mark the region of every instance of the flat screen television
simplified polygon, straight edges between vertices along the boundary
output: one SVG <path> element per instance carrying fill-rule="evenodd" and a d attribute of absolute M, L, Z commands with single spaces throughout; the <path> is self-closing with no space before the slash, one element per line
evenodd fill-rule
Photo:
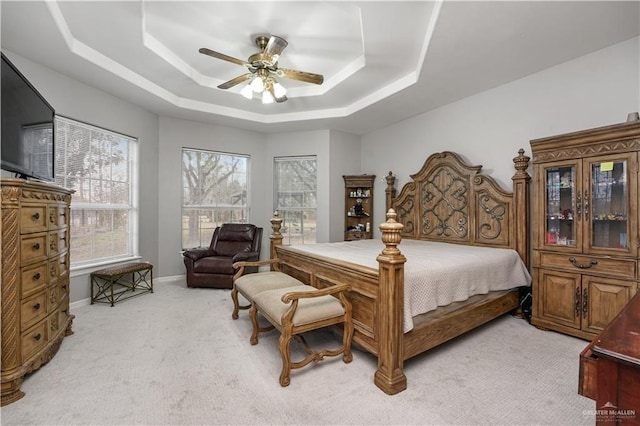
<path fill-rule="evenodd" d="M 0 167 L 5 170 L 16 173 L 17 177 L 39 180 L 54 181 L 54 140 L 55 134 L 54 121 L 55 113 L 54 109 L 2 52 L 1 79 L 1 124 L 1 143 L 0 152 L 1 162 Z"/>

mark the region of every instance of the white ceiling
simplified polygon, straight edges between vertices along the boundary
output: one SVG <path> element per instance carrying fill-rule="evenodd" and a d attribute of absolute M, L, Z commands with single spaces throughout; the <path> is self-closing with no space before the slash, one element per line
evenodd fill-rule
<path fill-rule="evenodd" d="M 577 1 L 469 1 L 339 1 L 333 2 L 299 1 L 1 1 L 1 47 L 162 115 L 272 132 L 327 128 L 362 134 L 640 35 L 640 1 Z M 246 72 L 244 67 L 197 53 L 201 46 L 244 60 L 259 50 L 254 41 L 257 35 L 276 34 L 290 43 L 279 59 L 280 67 L 324 74 L 325 82 L 320 86 L 280 78 L 280 82 L 289 90 L 287 103 L 264 105 L 257 99 L 248 100 L 238 94 L 243 85 L 224 91 L 215 86 Z"/>

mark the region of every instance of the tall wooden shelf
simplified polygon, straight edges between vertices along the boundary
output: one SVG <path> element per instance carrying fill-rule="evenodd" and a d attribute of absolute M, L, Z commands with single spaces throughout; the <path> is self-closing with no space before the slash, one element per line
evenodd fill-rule
<path fill-rule="evenodd" d="M 640 179 L 638 171 L 640 146 L 640 120 L 531 141 L 534 168 L 533 307 L 532 324 L 589 340 L 599 335 L 637 292 L 640 275 L 638 271 L 639 248 L 638 190 L 640 186 Z"/>
<path fill-rule="evenodd" d="M 343 175 L 345 186 L 345 196 L 344 213 L 345 221 L 344 240 L 347 241 L 365 239 L 371 239 L 373 235 L 372 229 L 373 225 L 373 205 L 375 175 Z"/>

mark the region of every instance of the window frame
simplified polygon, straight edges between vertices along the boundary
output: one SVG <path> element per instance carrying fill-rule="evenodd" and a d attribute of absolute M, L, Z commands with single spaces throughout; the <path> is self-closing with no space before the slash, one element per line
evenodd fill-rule
<path fill-rule="evenodd" d="M 181 212 L 180 217 L 181 249 L 186 250 L 196 248 L 209 247 L 215 227 L 222 223 L 251 223 L 251 207 L 250 203 L 251 195 L 251 181 L 250 177 L 251 171 L 251 155 L 199 148 L 182 147 L 180 152 L 181 172 Z M 185 151 L 194 152 L 199 152 L 214 155 L 226 156 L 232 159 L 239 158 L 245 160 L 245 167 L 244 171 L 245 181 L 245 185 L 241 196 L 244 200 L 245 204 L 238 207 L 225 206 L 219 207 L 203 203 L 186 206 L 185 201 L 185 185 L 184 164 L 183 160 Z M 188 232 L 189 228 L 184 226 L 185 214 L 185 210 L 208 210 L 212 212 L 212 215 L 220 214 L 231 213 L 231 217 L 235 216 L 234 212 L 240 212 L 241 220 L 232 219 L 223 221 L 213 227 L 210 234 L 203 234 L 201 228 L 198 228 L 199 239 L 199 246 L 184 246 L 189 240 L 185 240 L 185 232 Z"/>
<path fill-rule="evenodd" d="M 58 132 L 62 130 L 64 124 L 80 127 L 90 132 L 98 132 L 103 135 L 110 135 L 116 138 L 127 140 L 127 152 L 128 158 L 127 162 L 128 186 L 128 203 L 96 203 L 80 201 L 74 201 L 73 195 L 71 202 L 71 215 L 69 228 L 72 240 L 77 233 L 73 228 L 73 214 L 79 210 L 94 211 L 103 211 L 107 210 L 125 212 L 127 219 L 126 239 L 127 253 L 73 262 L 72 257 L 74 244 L 70 244 L 70 273 L 71 277 L 84 274 L 104 266 L 142 258 L 139 253 L 139 224 L 138 220 L 139 204 L 138 194 L 139 178 L 139 139 L 133 136 L 61 115 L 55 115 L 55 121 L 56 130 L 55 147 L 56 156 L 64 150 L 65 158 L 64 166 L 68 165 L 67 161 L 68 157 L 65 146 L 61 148 L 62 141 L 57 138 Z M 57 160 L 54 172 L 55 182 L 59 186 L 67 187 L 67 175 L 59 176 Z"/>
<path fill-rule="evenodd" d="M 317 155 L 298 155 L 296 156 L 280 156 L 274 157 L 273 162 L 274 171 L 273 176 L 274 181 L 273 186 L 273 204 L 278 212 L 283 221 L 281 232 L 283 236 L 283 245 L 292 245 L 292 234 L 290 231 L 294 227 L 289 225 L 289 217 L 291 213 L 296 213 L 300 214 L 302 218 L 299 224 L 299 230 L 301 241 L 294 244 L 312 244 L 317 242 L 317 217 L 318 209 L 317 198 L 318 184 L 317 186 L 318 171 L 317 167 L 318 161 Z M 304 205 L 300 207 L 284 207 L 280 205 L 280 200 L 279 193 L 281 192 L 279 186 L 279 176 L 280 170 L 277 163 L 300 161 L 302 160 L 306 161 L 313 160 L 315 163 L 315 189 L 311 191 L 300 190 L 303 192 L 302 198 L 304 202 L 307 198 L 304 193 L 313 191 L 315 200 L 315 206 L 311 207 Z M 316 218 L 316 227 L 312 234 L 315 238 L 305 242 L 305 227 L 304 212 L 313 212 L 312 216 Z"/>

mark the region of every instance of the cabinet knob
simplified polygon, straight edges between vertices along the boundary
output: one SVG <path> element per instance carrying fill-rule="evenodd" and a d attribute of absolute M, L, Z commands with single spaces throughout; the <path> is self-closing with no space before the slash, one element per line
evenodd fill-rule
<path fill-rule="evenodd" d="M 38 250 L 40 249 L 40 245 L 39 243 L 35 243 L 35 245 L 34 243 L 32 247 L 33 249 L 34 250 Z"/>
<path fill-rule="evenodd" d="M 40 217 L 39 213 L 37 212 L 35 213 L 30 217 L 34 220 L 34 221 L 39 219 Z"/>
<path fill-rule="evenodd" d="M 33 307 L 34 310 L 39 310 L 41 306 L 39 303 L 36 303 Z"/>
<path fill-rule="evenodd" d="M 592 260 L 588 263 L 590 264 L 584 264 L 578 263 L 576 259 L 573 257 L 571 257 L 567 260 L 575 266 L 581 269 L 586 269 L 590 268 L 598 263 L 596 260 Z"/>
<path fill-rule="evenodd" d="M 42 337 L 40 333 L 39 333 L 35 335 L 34 338 L 37 341 L 39 341 L 41 338 Z"/>
<path fill-rule="evenodd" d="M 38 272 L 39 273 L 35 273 L 33 276 L 34 281 L 35 280 L 39 280 L 41 276 L 42 275 Z"/>

